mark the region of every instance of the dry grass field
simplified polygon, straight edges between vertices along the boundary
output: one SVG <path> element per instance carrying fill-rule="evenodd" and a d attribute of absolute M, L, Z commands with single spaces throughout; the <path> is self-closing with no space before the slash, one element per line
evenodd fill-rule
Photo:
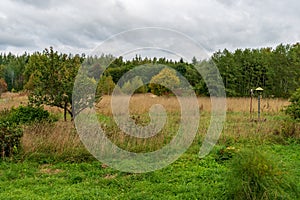
<path fill-rule="evenodd" d="M 131 97 L 130 102 L 130 114 L 133 116 L 139 116 L 135 123 L 145 125 L 149 120 L 148 112 L 151 106 L 155 104 L 162 104 L 167 111 L 168 115 L 167 123 L 160 133 L 148 139 L 142 139 L 129 137 L 119 129 L 112 118 L 111 103 L 111 96 L 103 96 L 102 100 L 95 106 L 99 114 L 99 119 L 110 139 L 123 148 L 133 151 L 152 151 L 160 148 L 170 141 L 178 129 L 178 125 L 180 122 L 180 105 L 176 98 L 172 96 L 168 97 L 157 97 L 150 94 L 138 94 Z M 269 118 L 264 124 L 250 122 L 250 118 L 256 118 L 257 106 L 257 99 L 253 99 L 253 109 L 252 116 L 249 114 L 250 98 L 227 98 L 227 115 L 220 141 L 225 143 L 229 140 L 249 139 L 258 137 L 263 141 L 273 135 L 281 132 L 284 128 L 277 118 L 282 118 L 280 111 L 290 103 L 285 99 L 262 99 L 261 104 L 263 118 Z M 22 144 L 25 156 L 38 152 L 48 153 L 55 152 L 56 155 L 71 154 L 82 151 L 86 151 L 82 144 L 72 121 L 63 122 L 62 118 L 54 124 L 35 124 L 31 126 L 25 127 L 22 140 Z M 198 99 L 201 116 L 196 142 L 205 136 L 210 123 L 210 111 L 211 105 L 210 98 L 206 97 L 199 97 Z M 26 105 L 28 101 L 26 94 L 22 94 L 4 93 L 0 100 L 0 110 L 7 109 L 21 105 Z M 45 109 L 56 114 L 62 115 L 62 111 L 56 108 L 45 106 Z"/>
<path fill-rule="evenodd" d="M 155 104 L 160 104 L 164 106 L 167 111 L 171 112 L 175 112 L 180 110 L 179 104 L 175 96 L 167 97 L 158 97 L 151 94 L 137 94 L 132 96 L 130 100 L 130 112 L 136 114 L 140 114 L 148 112 L 150 107 Z M 21 105 L 25 105 L 28 103 L 28 99 L 26 93 L 5 93 L 1 95 L 0 104 L 0 110 L 7 109 Z M 250 98 L 227 98 L 226 102 L 227 104 L 227 112 L 249 112 L 250 106 Z M 262 112 L 270 112 L 274 113 L 278 112 L 288 105 L 289 105 L 288 99 L 264 99 L 264 97 L 261 101 L 261 106 Z M 111 96 L 103 96 L 102 100 L 96 105 L 97 109 L 100 113 L 105 114 L 111 115 Z M 199 107 L 201 111 L 209 112 L 211 108 L 211 102 L 209 97 L 198 97 Z M 253 111 L 257 111 L 257 99 L 253 97 Z M 46 109 L 52 112 L 60 112 L 61 110 L 57 108 L 51 108 L 46 106 Z"/>
<path fill-rule="evenodd" d="M 28 103 L 28 99 L 26 94 L 24 93 L 14 93 L 6 92 L 1 95 L 0 102 L 0 110 L 9 109 L 13 107 L 18 107 L 20 105 L 26 105 Z"/>
<path fill-rule="evenodd" d="M 155 104 L 160 104 L 164 106 L 167 111 L 171 112 L 175 112 L 180 110 L 179 104 L 175 96 L 167 97 L 157 97 L 150 94 L 137 94 L 132 96 L 130 102 L 130 112 L 136 114 L 140 114 L 148 112 L 150 107 Z M 261 99 L 261 108 L 262 112 L 276 113 L 282 110 L 285 106 L 289 105 L 288 99 L 279 99 L 276 98 L 272 99 Z M 226 102 L 227 106 L 227 112 L 250 112 L 250 98 L 227 98 Z M 111 96 L 104 96 L 100 102 L 97 106 L 98 111 L 103 114 L 111 115 Z M 199 107 L 201 111 L 210 112 L 211 108 L 211 101 L 209 97 L 198 97 Z M 252 103 L 253 101 L 253 112 L 257 111 L 257 99 L 253 97 Z"/>
<path fill-rule="evenodd" d="M 0 102 L 0 110 L 15 108 L 21 105 L 26 106 L 28 103 L 28 98 L 27 94 L 22 92 L 18 93 L 16 93 L 6 92 L 1 95 Z M 53 113 L 57 113 L 56 114 L 64 112 L 62 110 L 62 109 L 54 107 L 46 106 L 43 108 Z"/>

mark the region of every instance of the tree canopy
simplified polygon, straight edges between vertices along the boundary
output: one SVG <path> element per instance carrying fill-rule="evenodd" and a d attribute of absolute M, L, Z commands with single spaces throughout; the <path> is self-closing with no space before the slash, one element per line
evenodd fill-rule
<path fill-rule="evenodd" d="M 25 76 L 28 80 L 25 86 L 30 92 L 29 95 L 29 99 L 30 103 L 38 106 L 43 104 L 47 105 L 54 106 L 64 109 L 64 117 L 65 121 L 67 112 L 73 117 L 72 108 L 72 94 L 74 82 L 77 73 L 82 61 L 79 55 L 73 56 L 64 54 L 60 54 L 51 48 L 50 49 L 46 49 L 41 53 L 36 53 L 31 56 L 26 67 L 25 72 Z"/>
<path fill-rule="evenodd" d="M 154 76 L 153 77 L 150 82 L 150 88 L 152 93 L 156 95 L 160 96 L 164 94 L 167 94 L 171 92 L 170 89 L 175 89 L 180 84 L 180 80 L 178 76 L 176 75 L 176 71 L 168 68 L 165 68 L 161 70 L 160 73 Z"/>

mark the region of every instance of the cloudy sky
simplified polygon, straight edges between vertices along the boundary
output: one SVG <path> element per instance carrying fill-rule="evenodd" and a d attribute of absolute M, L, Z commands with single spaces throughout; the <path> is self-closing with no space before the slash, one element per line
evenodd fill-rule
<path fill-rule="evenodd" d="M 286 0 L 282 1 L 266 0 L 172 0 L 60 0 L 0 0 L 0 52 L 9 52 L 18 53 L 39 51 L 47 47 L 52 46 L 59 51 L 75 53 L 90 52 L 105 40 L 111 36 L 128 30 L 145 27 L 160 27 L 180 32 L 192 38 L 206 50 L 212 52 L 226 48 L 233 50 L 237 48 L 251 48 L 269 46 L 273 47 L 281 43 L 295 43 L 300 41 L 300 0 Z M 151 34 L 142 36 L 151 42 Z"/>

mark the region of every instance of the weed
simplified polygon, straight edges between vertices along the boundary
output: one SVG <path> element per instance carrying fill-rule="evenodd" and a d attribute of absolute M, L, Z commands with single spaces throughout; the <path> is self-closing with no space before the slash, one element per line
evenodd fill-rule
<path fill-rule="evenodd" d="M 229 197 L 235 199 L 247 199 L 251 200 L 256 199 L 285 199 L 295 197 L 292 195 L 298 195 L 298 192 L 296 190 L 296 185 L 288 180 L 284 171 L 281 170 L 274 160 L 273 160 L 265 153 L 260 152 L 257 148 L 251 148 L 242 150 L 235 156 L 230 165 L 230 172 L 227 178 Z"/>
<path fill-rule="evenodd" d="M 239 151 L 239 149 L 233 146 L 222 146 L 216 153 L 215 158 L 216 156 L 216 161 L 218 162 L 222 162 L 228 160 L 229 160 L 235 156 Z"/>

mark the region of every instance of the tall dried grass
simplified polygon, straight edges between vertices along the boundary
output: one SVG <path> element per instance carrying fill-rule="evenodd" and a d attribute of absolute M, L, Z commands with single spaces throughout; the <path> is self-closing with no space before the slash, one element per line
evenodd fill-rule
<path fill-rule="evenodd" d="M 26 93 L 16 93 L 6 92 L 1 95 L 0 102 L 0 111 L 5 109 L 9 109 L 13 107 L 18 107 L 20 105 L 26 105 L 28 102 L 28 98 Z"/>
<path fill-rule="evenodd" d="M 266 99 L 262 98 L 261 101 L 261 111 L 264 112 L 272 113 L 276 113 L 282 110 L 285 106 L 289 105 L 289 103 L 287 99 L 283 99 L 275 98 L 271 99 L 267 98 Z M 250 107 L 251 99 L 249 98 L 227 98 L 227 110 L 233 112 L 250 112 Z M 253 98 L 252 101 L 252 112 L 257 112 L 258 104 L 257 98 Z"/>
<path fill-rule="evenodd" d="M 129 111 L 132 119 L 139 125 L 147 125 L 149 122 L 149 110 L 152 105 L 159 104 L 166 109 L 168 116 L 167 122 L 163 129 L 156 135 L 147 139 L 139 138 L 135 138 L 125 133 L 117 126 L 112 117 L 111 104 L 111 96 L 103 96 L 102 100 L 96 105 L 102 127 L 106 132 L 108 137 L 121 148 L 136 152 L 154 151 L 169 143 L 177 132 L 180 121 L 180 105 L 176 97 L 172 96 L 168 97 L 157 97 L 150 94 L 140 94 L 131 96 Z M 257 99 L 253 99 L 252 112 L 250 116 L 250 98 L 227 98 L 227 118 L 219 142 L 230 144 L 242 140 L 252 140 L 263 141 L 268 140 L 275 135 L 281 133 L 284 128 L 281 122 L 285 120 L 277 113 L 290 103 L 285 99 L 261 99 L 262 119 L 267 118 L 266 122 L 260 123 L 251 122 L 250 118 L 256 118 L 257 106 Z M 22 141 L 24 156 L 26 156 L 37 153 L 54 154 L 59 156 L 68 155 L 68 156 L 84 154 L 88 154 L 79 137 L 75 130 L 73 122 L 66 122 L 60 121 L 53 124 L 34 124 L 25 128 Z M 207 97 L 199 97 L 198 99 L 201 116 L 199 126 L 197 137 L 194 141 L 198 146 L 206 134 L 210 123 L 211 100 Z M 27 100 L 27 95 L 5 96 L 5 93 L 0 102 L 0 110 L 25 103 Z M 61 113 L 61 109 L 46 107 L 46 109 L 56 113 Z"/>
<path fill-rule="evenodd" d="M 8 109 L 15 108 L 21 105 L 27 105 L 29 101 L 28 100 L 28 94 L 24 92 L 15 93 L 7 92 L 5 93 L 3 93 L 0 99 L 0 111 L 3 110 Z M 63 109 L 55 107 L 47 106 L 45 104 L 44 109 L 47 110 L 52 113 L 59 114 L 63 112 Z"/>
<path fill-rule="evenodd" d="M 100 125 L 105 132 L 107 137 L 115 144 L 124 149 L 128 151 L 135 152 L 145 152 L 154 151 L 162 148 L 162 147 L 170 142 L 177 132 L 179 127 L 180 115 L 175 114 L 171 115 L 168 115 L 166 123 L 161 130 L 157 131 L 157 127 L 153 127 L 148 130 L 153 130 L 154 136 L 147 138 L 139 138 L 129 135 L 137 130 L 133 127 L 127 125 L 126 132 L 125 132 L 119 128 L 112 118 L 111 118 Z M 134 117 L 132 118 L 137 125 L 141 125 L 143 126 L 148 125 L 149 120 L 149 116 L 145 115 L 139 115 L 139 117 Z"/>
<path fill-rule="evenodd" d="M 59 121 L 54 124 L 48 123 L 36 123 L 32 125 L 28 126 L 24 128 L 24 134 L 21 141 L 23 153 L 24 157 L 34 154 L 47 154 L 53 156 L 66 156 L 75 157 L 79 154 L 83 153 L 88 154 L 83 145 L 78 135 L 75 130 L 73 122 L 67 121 L 69 122 Z"/>
<path fill-rule="evenodd" d="M 252 98 L 252 109 L 250 114 L 250 98 L 227 98 L 227 118 L 219 142 L 224 143 L 233 143 L 242 140 L 255 140 L 261 142 L 267 141 L 279 132 L 282 132 L 282 119 L 277 117 L 283 115 L 279 113 L 286 106 L 290 103 L 285 99 L 261 99 L 261 118 L 266 121 L 262 122 L 255 122 L 255 118 L 257 121 L 257 98 Z M 148 120 L 147 115 L 151 106 L 155 104 L 162 104 L 169 114 L 170 124 L 167 124 L 163 130 L 157 136 L 147 140 L 143 139 L 130 138 L 118 129 L 114 123 L 113 134 L 111 134 L 111 139 L 115 141 L 125 148 L 129 146 L 137 146 L 141 145 L 145 147 L 150 146 L 151 150 L 159 148 L 169 142 L 177 131 L 176 127 L 174 126 L 180 124 L 180 107 L 179 103 L 175 97 L 157 97 L 150 94 L 143 95 L 139 94 L 131 97 L 129 109 L 132 117 L 144 122 Z M 201 115 L 196 142 L 201 141 L 206 134 L 210 123 L 211 100 L 207 97 L 199 97 L 198 99 Z M 98 112 L 107 116 L 112 116 L 111 105 L 111 96 L 104 96 L 97 106 Z M 128 145 L 129 140 L 135 144 Z M 122 98 L 117 96 L 116 98 Z M 171 131 L 174 134 L 170 134 Z"/>
<path fill-rule="evenodd" d="M 172 112 L 176 112 L 180 111 L 180 104 L 175 96 L 167 97 L 158 97 L 151 94 L 138 94 L 132 96 L 130 102 L 130 107 L 129 109 L 131 113 L 140 114 L 148 112 L 150 107 L 155 104 L 160 104 L 164 106 L 167 111 Z M 250 102 L 251 102 L 250 98 L 227 98 L 226 101 L 227 107 L 227 111 L 232 112 L 250 112 Z M 286 106 L 290 104 L 287 99 L 280 99 L 276 98 L 272 99 L 264 99 L 264 97 L 261 101 L 261 108 L 262 112 L 270 112 L 274 113 L 278 112 Z M 107 115 L 112 115 L 111 108 L 111 96 L 103 96 L 102 100 L 97 104 L 97 108 L 98 112 Z M 198 97 L 199 107 L 201 111 L 210 112 L 211 110 L 211 101 L 209 97 Z M 252 98 L 252 112 L 257 112 L 258 103 L 256 98 Z M 118 96 L 113 98 L 119 98 Z"/>
<path fill-rule="evenodd" d="M 176 97 L 172 96 L 168 97 L 158 97 L 151 94 L 136 94 L 131 97 L 130 104 L 130 112 L 137 114 L 141 114 L 149 111 L 150 107 L 155 104 L 160 104 L 164 106 L 168 112 L 176 112 L 180 110 L 180 106 L 178 101 Z M 3 93 L 0 100 L 0 110 L 7 109 L 28 103 L 28 98 L 26 93 Z M 250 112 L 250 98 L 227 98 L 227 110 L 230 112 Z M 289 105 L 288 99 L 280 99 L 276 98 L 272 99 L 265 99 L 261 99 L 261 104 L 262 112 L 278 112 L 288 105 Z M 97 110 L 103 114 L 111 115 L 111 96 L 103 96 L 102 100 L 97 104 Z M 198 97 L 199 104 L 200 110 L 210 112 L 211 108 L 211 102 L 209 97 Z M 61 109 L 46 106 L 45 108 L 50 111 L 58 113 L 61 112 Z M 257 111 L 257 99 L 253 97 L 252 104 L 253 111 Z"/>

